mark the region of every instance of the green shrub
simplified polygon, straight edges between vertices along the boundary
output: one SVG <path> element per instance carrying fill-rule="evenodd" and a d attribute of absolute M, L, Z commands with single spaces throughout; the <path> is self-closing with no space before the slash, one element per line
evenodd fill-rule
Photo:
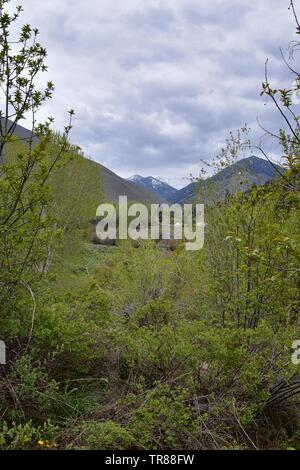
<path fill-rule="evenodd" d="M 67 449 L 98 450 L 121 450 L 133 448 L 135 442 L 134 438 L 122 427 L 114 422 L 110 420 L 103 422 L 98 422 L 94 421 L 84 422 L 74 427 L 71 431 L 71 436 L 68 437 Z"/>
<path fill-rule="evenodd" d="M 147 392 L 142 400 L 129 398 L 128 402 L 130 410 L 128 427 L 136 438 L 140 447 L 149 449 L 166 448 L 178 448 L 182 449 L 193 448 L 196 442 L 196 437 L 199 432 L 199 420 L 194 418 L 189 403 L 189 391 L 178 387 L 173 388 L 167 385 L 158 385 L 155 389 Z"/>

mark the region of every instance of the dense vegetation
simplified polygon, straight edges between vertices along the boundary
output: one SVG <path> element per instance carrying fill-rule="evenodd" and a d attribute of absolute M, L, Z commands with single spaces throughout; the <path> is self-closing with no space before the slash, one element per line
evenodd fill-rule
<path fill-rule="evenodd" d="M 101 199 L 101 179 L 96 167 L 68 143 L 68 125 L 63 136 L 54 136 L 47 125 L 38 128 L 39 142 L 32 147 L 11 136 L 5 143 L 4 162 L 0 168 L 0 336 L 7 344 L 8 363 L 0 367 L 0 449 L 225 449 L 300 448 L 299 405 L 299 367 L 291 362 L 293 340 L 300 339 L 299 310 L 300 294 L 299 151 L 299 134 L 296 123 L 290 136 L 282 131 L 279 137 L 286 156 L 286 171 L 268 185 L 259 188 L 253 187 L 208 205 L 206 212 L 205 248 L 197 252 L 187 252 L 180 243 L 170 249 L 151 242 L 120 242 L 114 247 L 94 246 L 88 240 L 89 224 Z M 239 149 L 233 136 L 216 161 L 216 171 L 232 163 L 238 157 Z M 276 94 L 266 81 L 263 92 L 276 101 Z M 290 108 L 291 103 L 281 101 L 284 110 Z M 204 185 L 199 181 L 199 199 Z"/>

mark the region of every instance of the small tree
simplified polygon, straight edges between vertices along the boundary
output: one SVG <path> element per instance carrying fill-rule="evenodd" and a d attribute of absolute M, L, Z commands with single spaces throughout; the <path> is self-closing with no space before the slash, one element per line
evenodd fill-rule
<path fill-rule="evenodd" d="M 36 122 L 35 116 L 44 101 L 52 96 L 54 86 L 52 82 L 48 82 L 46 88 L 42 91 L 38 90 L 36 86 L 35 81 L 39 73 L 47 70 L 45 63 L 47 52 L 37 41 L 39 31 L 27 24 L 22 27 L 19 36 L 15 39 L 11 39 L 11 30 L 13 25 L 18 19 L 23 9 L 19 5 L 11 16 L 5 9 L 5 4 L 8 4 L 10 0 L 0 0 L 0 79 L 3 109 L 0 110 L 0 162 L 3 162 L 4 153 L 4 149 L 6 145 L 11 139 L 15 131 L 20 120 L 23 120 L 31 111 L 32 117 L 32 140 L 34 137 L 34 129 Z"/>
<path fill-rule="evenodd" d="M 69 148 L 68 139 L 74 112 L 69 110 L 70 119 L 61 136 L 53 142 L 52 134 L 50 128 L 53 118 L 49 118 L 44 124 L 37 124 L 36 114 L 46 100 L 51 98 L 54 88 L 53 82 L 48 82 L 43 91 L 39 90 L 36 83 L 37 75 L 47 71 L 45 61 L 47 53 L 37 40 L 39 31 L 27 24 L 23 26 L 17 38 L 11 38 L 11 32 L 22 11 L 22 7 L 18 6 L 13 14 L 4 9 L 10 0 L 0 0 L 0 83 L 2 100 L 0 114 L 0 275 L 0 307 L 8 299 L 12 289 L 23 284 L 28 287 L 31 278 L 35 275 L 47 249 L 47 240 L 53 239 L 54 225 L 47 209 L 50 197 L 48 186 L 49 179 Z M 24 142 L 14 136 L 20 120 L 31 118 L 31 128 Z"/>

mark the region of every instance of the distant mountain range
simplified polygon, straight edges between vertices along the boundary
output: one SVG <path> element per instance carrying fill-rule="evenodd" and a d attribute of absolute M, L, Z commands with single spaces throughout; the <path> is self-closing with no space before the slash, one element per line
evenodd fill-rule
<path fill-rule="evenodd" d="M 178 192 L 178 190 L 168 184 L 157 178 L 151 176 L 145 177 L 138 175 L 134 175 L 127 180 L 137 184 L 145 188 L 154 192 L 167 201 L 171 200 L 175 197 Z"/>
<path fill-rule="evenodd" d="M 272 165 L 269 161 L 253 156 L 238 161 L 230 166 L 225 168 L 213 176 L 203 181 L 204 199 L 219 199 L 226 196 L 226 194 L 232 194 L 239 190 L 245 190 L 250 186 L 254 184 L 259 186 L 264 184 L 278 174 L 278 169 L 282 168 L 277 165 Z M 176 189 L 156 178 L 150 176 L 146 178 L 136 175 L 128 179 L 140 185 L 153 191 L 171 203 L 177 203 L 192 202 L 195 200 L 199 187 L 199 182 L 193 182 L 180 190 Z"/>
<path fill-rule="evenodd" d="M 159 179 L 150 176 L 146 177 L 135 175 L 127 180 L 119 176 L 107 168 L 100 164 L 96 163 L 102 178 L 104 196 L 107 201 L 118 201 L 119 196 L 127 196 L 130 201 L 146 203 L 165 203 L 163 202 L 175 203 L 193 202 L 196 198 L 199 186 L 199 182 L 193 182 L 180 190 L 173 187 Z M 273 165 L 266 160 L 251 155 L 251 157 L 240 160 L 230 166 L 225 168 L 213 176 L 206 179 L 203 183 L 203 189 L 209 199 L 214 199 L 214 192 L 218 199 L 239 190 L 246 190 L 251 184 L 262 185 L 279 174 L 277 170 L 284 171 L 279 165 Z M 16 135 L 21 139 L 25 141 L 31 137 L 31 132 L 20 125 L 16 127 Z"/>

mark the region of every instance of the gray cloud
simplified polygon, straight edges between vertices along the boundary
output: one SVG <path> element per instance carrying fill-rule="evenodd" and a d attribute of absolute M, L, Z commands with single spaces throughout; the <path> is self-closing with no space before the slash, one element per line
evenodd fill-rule
<path fill-rule="evenodd" d="M 290 77 L 280 59 L 279 46 L 286 47 L 293 37 L 294 29 L 293 19 L 287 9 L 289 1 L 270 0 L 246 2 L 238 0 L 113 0 L 63 0 L 24 0 L 25 20 L 41 29 L 41 41 L 49 50 L 49 76 L 56 84 L 55 99 L 45 107 L 41 118 L 49 114 L 56 116 L 57 128 L 63 125 L 67 109 L 72 107 L 77 111 L 72 138 L 88 155 L 125 177 L 134 173 L 158 175 L 171 182 L 185 184 L 181 179 L 199 170 L 200 158 L 211 159 L 225 140 L 229 132 L 247 122 L 252 129 L 254 141 L 263 134 L 256 121 L 258 115 L 267 127 L 277 129 L 281 124 L 279 117 L 270 105 L 265 106 L 265 100 L 259 97 L 260 85 L 263 80 L 265 59 L 270 58 L 270 72 L 275 82 L 289 81 Z"/>

